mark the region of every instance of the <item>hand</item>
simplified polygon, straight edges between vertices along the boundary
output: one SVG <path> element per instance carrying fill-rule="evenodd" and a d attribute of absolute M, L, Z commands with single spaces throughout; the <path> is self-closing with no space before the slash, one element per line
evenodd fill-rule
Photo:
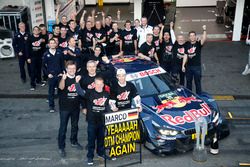
<path fill-rule="evenodd" d="M 53 76 L 54 75 L 50 74 L 49 73 L 48 78 L 53 78 Z"/>
<path fill-rule="evenodd" d="M 18 55 L 21 56 L 24 54 L 21 52 L 19 52 Z"/>
<path fill-rule="evenodd" d="M 186 73 L 184 72 L 186 72 L 186 68 L 184 67 L 182 67 L 182 72 Z"/>
<path fill-rule="evenodd" d="M 160 65 L 159 60 L 157 60 L 157 64 Z"/>
<path fill-rule="evenodd" d="M 140 112 L 142 111 L 142 106 L 138 106 L 140 107 L 137 107 L 137 111 Z"/>
<path fill-rule="evenodd" d="M 102 11 L 101 15 L 102 13 L 102 17 L 105 17 L 105 13 Z"/>
<path fill-rule="evenodd" d="M 111 109 L 113 110 L 111 111 L 117 112 L 119 109 L 117 107 L 115 107 Z"/>
<path fill-rule="evenodd" d="M 84 108 L 80 111 L 85 115 L 87 114 L 87 110 L 88 109 Z"/>
<path fill-rule="evenodd" d="M 206 25 L 204 25 L 202 27 L 204 32 L 205 30 L 206 32 Z"/>
<path fill-rule="evenodd" d="M 79 84 L 80 79 L 81 81 L 81 76 L 79 75 L 77 75 L 75 79 L 77 84 L 78 82 Z"/>
<path fill-rule="evenodd" d="M 172 22 L 170 22 L 170 29 L 173 29 L 174 23 Z"/>
<path fill-rule="evenodd" d="M 107 56 L 103 56 L 102 59 L 102 61 L 108 64 L 110 62 Z"/>
<path fill-rule="evenodd" d="M 94 8 L 91 12 L 92 15 L 95 15 L 95 10 Z"/>
<path fill-rule="evenodd" d="M 31 59 L 27 59 L 27 61 L 30 65 L 31 62 Z"/>
<path fill-rule="evenodd" d="M 146 60 L 151 61 L 151 58 L 150 57 L 146 57 Z"/>
<path fill-rule="evenodd" d="M 65 55 L 67 55 L 68 51 L 66 50 L 64 50 L 63 53 Z"/>
<path fill-rule="evenodd" d="M 160 27 L 161 29 L 164 25 L 161 23 L 157 25 Z"/>
<path fill-rule="evenodd" d="M 64 80 L 66 80 L 67 76 L 68 75 L 64 72 L 66 71 L 63 71 L 62 78 Z"/>

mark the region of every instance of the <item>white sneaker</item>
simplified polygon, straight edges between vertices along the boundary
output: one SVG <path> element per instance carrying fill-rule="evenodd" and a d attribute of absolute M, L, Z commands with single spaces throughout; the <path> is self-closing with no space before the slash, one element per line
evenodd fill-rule
<path fill-rule="evenodd" d="M 210 148 L 210 153 L 214 155 L 217 155 L 219 153 L 219 149 L 214 149 Z"/>
<path fill-rule="evenodd" d="M 246 75 L 250 74 L 250 69 L 248 64 L 247 64 L 244 71 L 243 70 L 242 75 Z"/>
<path fill-rule="evenodd" d="M 31 91 L 35 91 L 35 88 L 33 87 L 30 88 Z"/>

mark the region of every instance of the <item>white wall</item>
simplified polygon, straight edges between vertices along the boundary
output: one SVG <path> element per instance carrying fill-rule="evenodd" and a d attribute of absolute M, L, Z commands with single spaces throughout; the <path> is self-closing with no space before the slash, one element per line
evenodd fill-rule
<path fill-rule="evenodd" d="M 179 7 L 191 7 L 206 6 L 216 6 L 216 1 L 218 0 L 176 0 L 176 6 Z"/>

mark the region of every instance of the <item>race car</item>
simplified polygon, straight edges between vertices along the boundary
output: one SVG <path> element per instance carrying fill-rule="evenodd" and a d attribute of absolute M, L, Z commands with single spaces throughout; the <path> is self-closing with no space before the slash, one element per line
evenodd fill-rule
<path fill-rule="evenodd" d="M 229 135 L 230 132 L 226 121 L 220 113 L 218 106 L 213 98 L 205 92 L 200 95 L 194 93 L 182 86 L 176 84 L 176 81 L 162 68 L 153 62 L 139 59 L 132 57 L 126 57 L 113 62 L 115 69 L 124 68 L 127 73 L 126 80 L 131 82 L 136 86 L 137 90 L 141 97 L 141 101 L 143 110 L 140 114 L 141 134 L 142 141 L 145 147 L 154 153 L 159 154 L 164 154 L 174 152 L 185 152 L 193 149 L 196 137 L 195 120 L 203 116 L 207 121 L 208 129 L 206 136 L 206 144 L 209 144 L 215 132 L 217 132 L 218 138 L 221 139 Z"/>

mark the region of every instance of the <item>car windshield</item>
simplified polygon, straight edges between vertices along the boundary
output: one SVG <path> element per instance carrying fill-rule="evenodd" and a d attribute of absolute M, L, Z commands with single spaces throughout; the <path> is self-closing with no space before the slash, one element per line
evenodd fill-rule
<path fill-rule="evenodd" d="M 174 83 L 171 81 L 171 77 L 166 73 L 162 73 L 164 74 L 153 75 L 137 79 L 131 80 L 131 81 L 136 87 L 139 94 L 143 97 L 152 95 L 157 94 L 161 94 L 175 89 Z"/>

